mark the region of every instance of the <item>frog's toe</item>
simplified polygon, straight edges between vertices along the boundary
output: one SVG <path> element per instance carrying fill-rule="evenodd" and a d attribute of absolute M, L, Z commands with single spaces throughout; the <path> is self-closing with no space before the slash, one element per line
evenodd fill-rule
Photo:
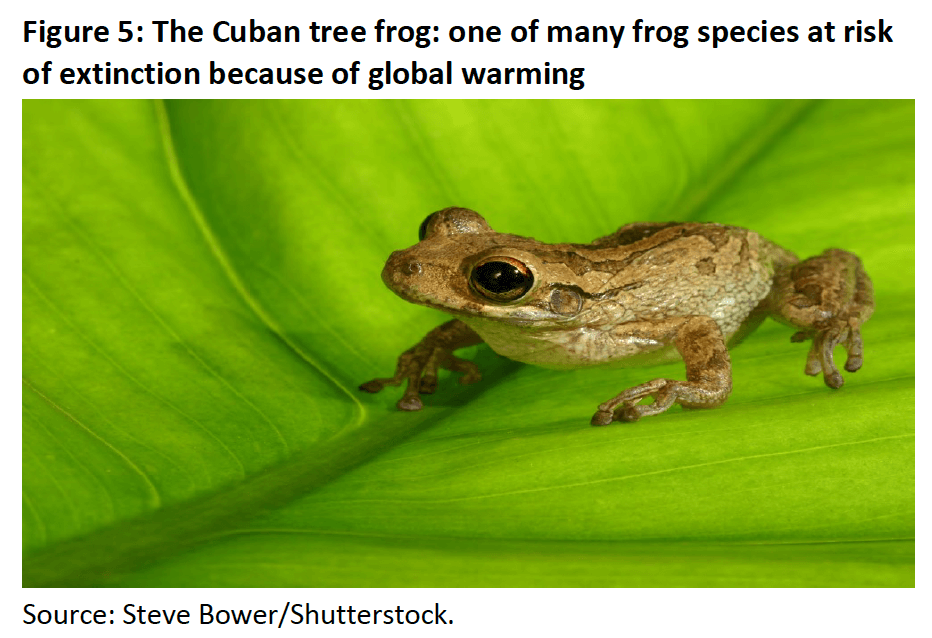
<path fill-rule="evenodd" d="M 844 379 L 842 375 L 836 369 L 830 373 L 824 374 L 823 378 L 825 385 L 833 389 L 840 389 L 844 384 Z"/>
<path fill-rule="evenodd" d="M 377 393 L 381 391 L 384 387 L 382 383 L 375 379 L 374 379 L 360 385 L 357 389 L 370 393 Z"/>
<path fill-rule="evenodd" d="M 378 393 L 388 385 L 399 385 L 400 381 L 393 378 L 376 378 L 360 385 L 357 389 L 370 393 Z"/>
<path fill-rule="evenodd" d="M 858 371 L 863 365 L 863 360 L 860 356 L 856 358 L 849 355 L 844 367 L 847 372 L 853 373 Z"/>
<path fill-rule="evenodd" d="M 425 375 L 420 379 L 419 388 L 419 392 L 422 394 L 432 394 L 437 391 L 438 381 L 437 375 Z"/>
<path fill-rule="evenodd" d="M 396 404 L 399 410 L 406 411 L 417 411 L 423 409 L 423 404 L 419 397 L 415 395 L 405 395 Z"/>
<path fill-rule="evenodd" d="M 816 376 L 822 372 L 822 365 L 820 359 L 818 350 L 813 346 L 808 352 L 806 365 L 804 369 L 804 373 L 809 376 Z"/>
<path fill-rule="evenodd" d="M 846 371 L 854 373 L 859 370 L 863 364 L 863 341 L 859 329 L 852 329 L 846 342 L 845 347 L 847 351 L 847 359 L 844 367 Z"/>
<path fill-rule="evenodd" d="M 593 416 L 590 422 L 592 426 L 602 426 L 611 424 L 613 421 L 630 423 L 638 421 L 642 415 L 637 405 L 625 405 L 615 410 L 598 410 Z"/>
<path fill-rule="evenodd" d="M 481 375 L 478 365 L 471 361 L 467 360 L 451 355 L 439 364 L 444 368 L 462 375 L 459 379 L 459 383 L 463 385 L 467 385 L 475 383 L 481 380 Z"/>
<path fill-rule="evenodd" d="M 590 422 L 592 426 L 603 426 L 611 424 L 614 419 L 614 413 L 609 410 L 598 410 L 593 416 Z"/>
<path fill-rule="evenodd" d="M 823 373 L 823 378 L 826 385 L 834 389 L 840 389 L 844 383 L 844 379 L 838 370 L 834 360 L 834 348 L 838 345 L 842 338 L 840 331 L 836 329 L 830 329 L 821 333 L 816 337 L 814 345 L 819 348 L 820 359 Z"/>

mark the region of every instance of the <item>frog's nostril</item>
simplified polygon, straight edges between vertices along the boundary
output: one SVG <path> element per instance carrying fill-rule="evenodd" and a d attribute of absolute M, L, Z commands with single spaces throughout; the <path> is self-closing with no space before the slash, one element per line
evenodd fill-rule
<path fill-rule="evenodd" d="M 400 268 L 401 272 L 409 276 L 416 276 L 422 274 L 422 267 L 420 263 L 415 260 L 409 261 Z"/>

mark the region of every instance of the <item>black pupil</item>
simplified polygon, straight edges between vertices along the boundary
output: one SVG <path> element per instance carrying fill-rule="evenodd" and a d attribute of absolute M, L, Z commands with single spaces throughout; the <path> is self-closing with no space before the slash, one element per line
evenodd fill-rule
<path fill-rule="evenodd" d="M 426 237 L 427 229 L 430 219 L 433 217 L 434 213 L 432 213 L 424 219 L 420 225 L 419 229 L 418 236 L 419 241 L 423 241 Z"/>
<path fill-rule="evenodd" d="M 526 292 L 531 286 L 533 279 L 529 273 L 525 273 L 513 264 L 497 261 L 492 261 L 478 266 L 474 271 L 473 276 L 476 283 L 484 289 L 492 293 L 499 294 L 516 291 Z"/>

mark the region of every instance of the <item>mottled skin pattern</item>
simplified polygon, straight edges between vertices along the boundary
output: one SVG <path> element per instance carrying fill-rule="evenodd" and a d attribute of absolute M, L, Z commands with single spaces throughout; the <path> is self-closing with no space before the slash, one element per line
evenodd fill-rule
<path fill-rule="evenodd" d="M 423 407 L 419 395 L 435 392 L 439 367 L 463 373 L 461 384 L 480 380 L 476 365 L 452 355 L 456 349 L 484 342 L 505 357 L 540 366 L 565 369 L 591 365 L 641 365 L 682 358 L 686 365 L 686 380 L 656 379 L 626 390 L 598 406 L 591 423 L 603 426 L 615 420 L 628 421 L 663 412 L 675 403 L 694 408 L 719 406 L 731 392 L 731 369 L 727 346 L 737 344 L 768 315 L 797 329 L 792 341 L 813 340 L 805 369 L 807 375 L 823 374 L 826 385 L 838 389 L 844 382 L 833 360 L 833 348 L 840 343 L 849 352 L 845 369 L 852 373 L 861 367 L 863 350 L 859 327 L 873 312 L 872 285 L 856 255 L 834 248 L 801 263 L 795 255 L 747 229 L 710 223 L 633 223 L 589 244 L 546 244 L 533 239 L 494 232 L 477 212 L 462 208 L 448 208 L 429 215 L 422 226 L 420 243 L 391 255 L 381 275 L 387 286 L 405 300 L 445 311 L 459 318 L 436 328 L 399 358 L 395 377 L 371 380 L 359 387 L 371 393 L 407 380 L 407 388 L 397 407 L 414 411 Z M 513 272 L 517 288 L 482 277 L 481 265 L 492 263 L 491 268 Z M 649 405 L 640 404 L 648 395 L 655 400 Z M 486 285 L 506 288 L 490 292 Z"/>

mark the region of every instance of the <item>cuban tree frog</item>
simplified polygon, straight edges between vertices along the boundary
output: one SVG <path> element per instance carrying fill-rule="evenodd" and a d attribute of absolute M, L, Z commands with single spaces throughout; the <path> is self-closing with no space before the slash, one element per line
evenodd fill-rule
<path fill-rule="evenodd" d="M 804 261 L 749 229 L 710 223 L 632 223 L 589 244 L 546 244 L 530 238 L 495 232 L 476 211 L 453 207 L 430 214 L 421 225 L 418 244 L 390 255 L 381 276 L 387 287 L 407 301 L 445 311 L 457 317 L 428 333 L 420 342 L 400 355 L 394 377 L 373 379 L 359 388 L 370 393 L 407 381 L 406 391 L 396 405 L 403 410 L 421 410 L 421 395 L 435 392 L 439 367 L 461 373 L 461 384 L 480 380 L 477 365 L 453 355 L 456 349 L 485 342 L 501 356 L 553 369 L 609 364 L 632 366 L 682 359 L 686 368 L 686 380 L 658 378 L 625 390 L 599 405 L 591 421 L 596 426 L 662 413 L 676 403 L 691 408 L 710 408 L 724 403 L 732 388 L 728 346 L 737 344 L 768 315 L 797 329 L 790 341 L 812 340 L 805 367 L 806 375 L 822 374 L 827 386 L 840 389 L 844 381 L 833 359 L 833 349 L 840 343 L 847 351 L 845 370 L 855 373 L 862 365 L 863 346 L 859 327 L 873 314 L 873 287 L 857 256 L 836 248 Z M 651 404 L 640 402 L 650 395 Z"/>

